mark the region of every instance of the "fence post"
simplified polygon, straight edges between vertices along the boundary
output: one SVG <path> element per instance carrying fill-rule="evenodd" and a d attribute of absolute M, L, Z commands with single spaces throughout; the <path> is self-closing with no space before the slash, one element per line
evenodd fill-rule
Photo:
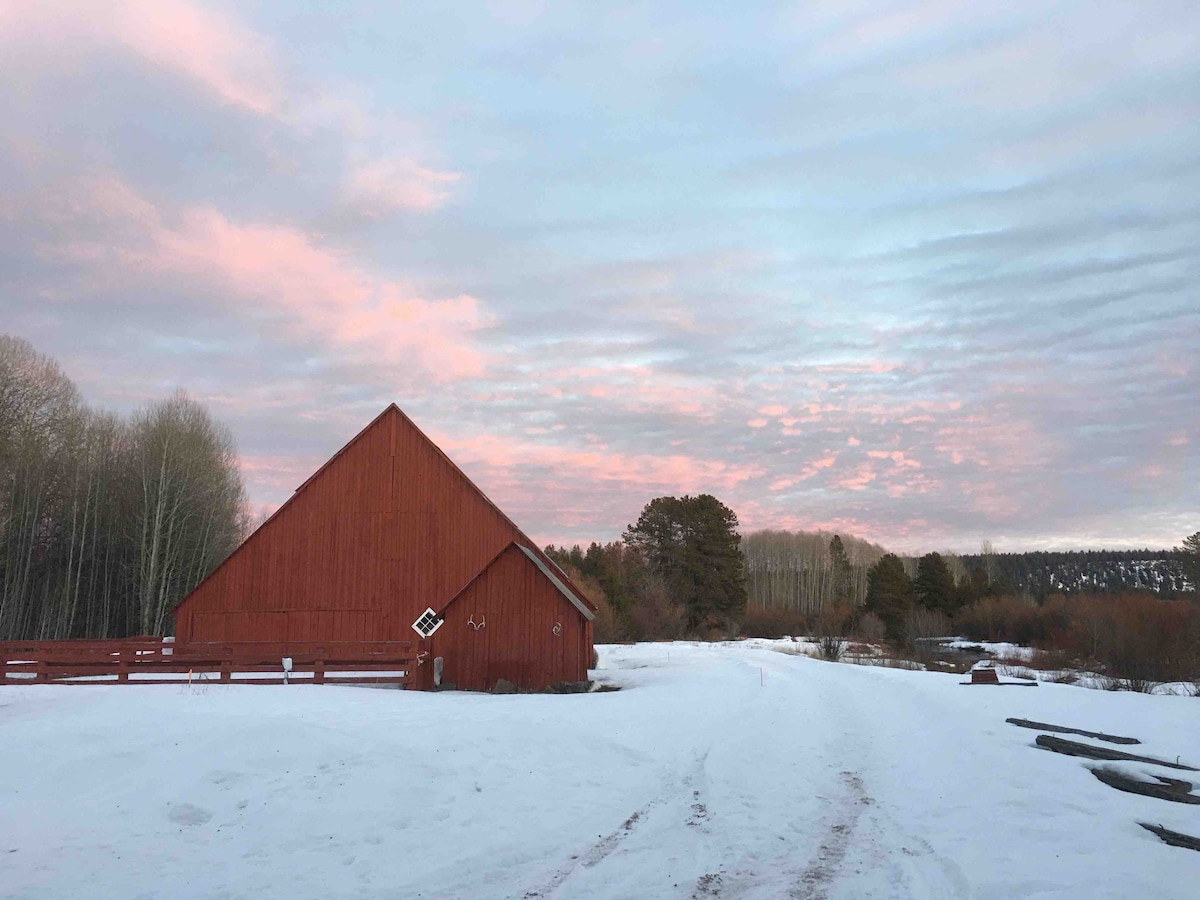
<path fill-rule="evenodd" d="M 220 683 L 231 683 L 231 660 L 227 659 L 222 659 L 220 663 Z"/>
<path fill-rule="evenodd" d="M 0 645 L 0 684 L 4 684 L 7 683 L 7 672 L 8 658 L 9 654 L 7 649 Z"/>
<path fill-rule="evenodd" d="M 36 662 L 36 672 L 35 681 L 38 683 L 45 683 L 49 681 L 46 669 L 46 661 L 39 653 L 39 657 Z"/>
<path fill-rule="evenodd" d="M 118 650 L 118 683 L 127 683 L 129 680 L 129 646 L 122 644 Z"/>
<path fill-rule="evenodd" d="M 313 680 L 315 684 L 324 684 L 325 672 L 325 664 L 323 659 L 317 659 L 314 664 L 314 675 Z"/>

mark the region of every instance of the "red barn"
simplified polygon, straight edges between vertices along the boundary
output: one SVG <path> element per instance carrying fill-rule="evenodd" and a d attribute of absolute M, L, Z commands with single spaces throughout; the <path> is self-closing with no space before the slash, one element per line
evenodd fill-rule
<path fill-rule="evenodd" d="M 502 678 L 526 689 L 540 689 L 557 682 L 585 680 L 592 651 L 592 624 L 596 609 L 561 570 L 536 547 L 394 403 L 302 484 L 290 499 L 174 609 L 177 641 L 304 641 L 415 640 L 421 653 L 415 684 L 431 686 L 434 658 L 444 659 L 443 680 L 464 689 L 489 690 Z"/>

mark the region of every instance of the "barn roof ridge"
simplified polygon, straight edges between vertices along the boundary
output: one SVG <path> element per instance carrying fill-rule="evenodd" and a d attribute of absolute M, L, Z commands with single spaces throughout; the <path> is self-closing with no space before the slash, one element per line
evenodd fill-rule
<path fill-rule="evenodd" d="M 411 418 L 393 402 L 379 417 L 394 409 L 443 459 L 460 478 L 513 529 L 523 540 L 534 548 L 533 552 L 539 556 L 539 565 L 544 566 L 551 561 L 547 558 L 541 559 L 544 554 L 516 523 L 496 504 L 486 494 L 458 465 L 440 446 L 421 430 Z M 594 615 L 590 602 L 565 573 L 560 569 L 561 576 L 576 599 L 572 601 L 576 606 L 579 600 Z"/>
<path fill-rule="evenodd" d="M 566 585 L 533 550 L 514 539 L 508 543 L 437 611 L 438 618 L 443 618 L 448 608 L 504 556 L 515 547 L 542 572 L 564 598 L 568 600 L 588 621 L 595 620 L 596 613 L 571 590 Z"/>
<path fill-rule="evenodd" d="M 521 539 L 530 544 L 535 544 L 498 505 L 494 503 L 466 474 L 393 400 L 375 417 L 296 488 L 291 495 L 240 544 L 184 597 L 171 608 L 170 613 L 175 616 L 188 600 L 197 594 L 199 589 L 247 547 L 274 520 L 280 515 L 305 488 L 391 413 L 395 413 L 450 466 L 451 470 L 467 485 L 511 527 Z M 585 615 L 590 619 L 595 613 L 589 600 L 560 568 L 561 578 L 551 575 L 545 561 L 539 558 L 537 562 L 558 585 L 565 579 L 572 604 L 586 611 Z M 533 552 L 540 558 L 542 552 L 536 548 Z M 486 570 L 486 565 L 474 577 Z"/>

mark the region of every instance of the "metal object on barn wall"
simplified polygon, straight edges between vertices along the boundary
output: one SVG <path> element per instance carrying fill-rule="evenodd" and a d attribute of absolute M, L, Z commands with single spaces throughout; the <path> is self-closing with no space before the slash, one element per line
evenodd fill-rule
<path fill-rule="evenodd" d="M 433 669 L 433 682 L 435 686 L 440 686 L 442 682 L 442 677 L 444 665 L 444 658 L 440 656 L 434 658 Z"/>
<path fill-rule="evenodd" d="M 479 606 L 478 652 L 518 661 L 545 683 L 584 679 L 591 652 L 593 607 L 560 569 L 435 446 L 393 403 L 302 484 L 290 499 L 174 609 L 178 641 L 316 641 L 411 640 L 412 625 L 427 607 L 440 611 L 512 546 L 518 546 L 543 584 L 522 596 L 528 577 L 514 574 L 504 587 L 505 601 Z M 544 606 L 543 615 L 564 615 L 564 637 L 576 639 L 570 653 L 562 653 L 540 638 L 546 630 L 522 612 L 531 603 Z M 441 632 L 421 644 L 422 651 L 451 638 Z M 560 612 L 558 590 L 571 598 Z M 482 631 L 489 615 L 496 624 Z"/>

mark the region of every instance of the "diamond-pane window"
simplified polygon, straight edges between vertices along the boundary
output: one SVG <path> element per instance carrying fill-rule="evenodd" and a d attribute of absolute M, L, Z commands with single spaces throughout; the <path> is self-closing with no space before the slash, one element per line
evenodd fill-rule
<path fill-rule="evenodd" d="M 429 607 L 418 618 L 413 624 L 412 628 L 423 637 L 428 638 L 443 624 L 444 620 L 438 617 L 437 613 Z"/>

